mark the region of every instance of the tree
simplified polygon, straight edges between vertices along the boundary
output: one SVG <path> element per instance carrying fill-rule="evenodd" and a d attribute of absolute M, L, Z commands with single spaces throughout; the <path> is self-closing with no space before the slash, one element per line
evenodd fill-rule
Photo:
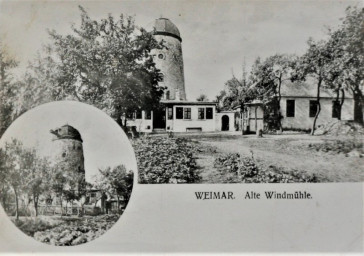
<path fill-rule="evenodd" d="M 163 93 L 164 88 L 157 85 L 161 78 L 161 73 L 156 68 L 150 50 L 163 47 L 154 38 L 152 33 L 140 28 L 136 28 L 133 17 L 121 15 L 117 21 L 110 15 L 106 18 L 99 21 L 90 18 L 83 8 L 79 6 L 81 14 L 81 25 L 77 28 L 72 25 L 72 33 L 63 36 L 53 30 L 48 32 L 53 43 L 45 47 L 43 55 L 38 57 L 31 65 L 24 85 L 27 89 L 23 94 L 33 105 L 50 100 L 73 99 L 91 104 L 103 110 L 121 124 L 121 116 L 135 111 L 150 110 L 159 106 L 159 101 Z M 33 102 L 29 95 L 33 95 L 37 92 L 42 92 L 43 98 Z"/>
<path fill-rule="evenodd" d="M 325 82 L 333 91 L 337 93 L 337 99 L 338 101 L 340 91 L 342 96 L 341 98 L 340 107 L 343 104 L 345 96 L 344 94 L 347 89 L 353 93 L 354 101 L 354 120 L 359 123 L 363 124 L 363 114 L 362 110 L 364 101 L 362 88 L 364 79 L 364 26 L 364 8 L 360 9 L 356 7 L 348 7 L 346 11 L 346 16 L 339 28 L 329 33 L 330 37 L 327 46 L 332 54 L 332 59 L 328 66 L 328 68 L 325 72 L 326 76 Z"/>
<path fill-rule="evenodd" d="M 35 216 L 38 216 L 38 203 L 41 196 L 50 189 L 50 183 L 51 177 L 50 172 L 51 168 L 49 162 L 44 158 L 38 157 L 34 149 L 28 149 L 24 150 L 22 158 L 23 166 L 22 168 L 25 175 L 25 189 L 27 193 L 33 201 L 35 213 Z"/>
<path fill-rule="evenodd" d="M 8 167 L 7 163 L 6 162 L 8 161 L 6 153 L 4 149 L 0 148 L 0 192 L 1 202 L 3 207 L 6 212 L 8 210 L 7 206 L 8 198 L 10 193 L 9 189 L 10 190 L 9 184 L 7 183 Z"/>
<path fill-rule="evenodd" d="M 4 148 L 5 154 L 5 159 L 2 170 L 2 174 L 3 182 L 6 182 L 13 191 L 15 196 L 15 216 L 18 221 L 19 218 L 19 199 L 23 190 L 25 182 L 25 174 L 22 169 L 23 163 L 21 159 L 23 151 L 22 150 L 22 143 L 15 139 L 12 139 L 11 143 L 6 143 Z"/>
<path fill-rule="evenodd" d="M 201 94 L 199 97 L 198 96 L 196 100 L 202 102 L 208 102 L 209 101 L 206 95 L 205 94 Z"/>
<path fill-rule="evenodd" d="M 262 99 L 266 106 L 271 106 L 272 110 L 272 117 L 278 128 L 282 133 L 282 126 L 281 121 L 282 115 L 280 111 L 281 93 L 281 88 L 284 82 L 291 80 L 297 59 L 297 57 L 293 55 L 281 54 L 276 54 L 269 57 L 262 62 L 258 59 L 255 63 L 252 69 L 250 78 L 252 82 L 255 86 L 255 90 L 257 91 L 257 97 Z"/>
<path fill-rule="evenodd" d="M 300 58 L 299 65 L 296 66 L 295 74 L 292 79 L 293 81 L 300 80 L 305 80 L 307 76 L 313 77 L 317 81 L 316 88 L 316 113 L 313 120 L 311 131 L 311 135 L 315 135 L 314 134 L 316 127 L 316 122 L 321 110 L 321 106 L 320 102 L 321 96 L 320 97 L 321 87 L 325 84 L 323 83 L 327 76 L 327 71 L 330 66 L 330 62 L 332 59 L 332 52 L 330 47 L 328 47 L 327 42 L 321 41 L 315 42 L 311 37 L 307 42 L 309 48 L 305 54 Z"/>
<path fill-rule="evenodd" d="M 133 184 L 133 172 L 126 169 L 124 165 L 119 165 L 113 168 L 108 167 L 103 170 L 99 170 L 102 176 L 102 180 L 105 188 L 109 193 L 117 198 L 118 209 L 120 209 L 120 199 L 124 197 L 124 201 L 128 201 L 131 195 Z"/>
<path fill-rule="evenodd" d="M 243 66 L 243 70 L 241 79 L 237 78 L 233 72 L 232 78 L 228 80 L 225 84 L 225 88 L 221 91 L 219 95 L 216 96 L 216 101 L 218 104 L 218 110 L 231 110 L 236 107 L 240 107 L 244 103 L 248 102 L 254 98 L 254 90 L 251 89 L 250 86 L 245 69 L 245 63 Z"/>
<path fill-rule="evenodd" d="M 14 83 L 12 75 L 10 71 L 18 65 L 17 61 L 9 55 L 7 51 L 5 46 L 0 41 L 0 138 L 11 123 L 13 119 L 12 115 L 13 107 L 11 99 L 16 95 L 14 92 Z"/>

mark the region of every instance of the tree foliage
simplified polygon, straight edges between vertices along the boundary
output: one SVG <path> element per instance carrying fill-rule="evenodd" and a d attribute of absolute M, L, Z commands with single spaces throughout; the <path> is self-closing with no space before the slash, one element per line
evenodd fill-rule
<path fill-rule="evenodd" d="M 262 61 L 258 58 L 252 68 L 250 76 L 251 83 L 253 84 L 252 90 L 255 90 L 256 99 L 257 98 L 263 101 L 269 110 L 266 114 L 266 120 L 271 121 L 272 125 L 272 128 L 277 128 L 282 131 L 281 119 L 282 115 L 280 111 L 281 93 L 281 88 L 284 82 L 292 80 L 292 79 L 297 61 L 297 56 L 285 54 L 276 54 L 269 57 Z"/>
<path fill-rule="evenodd" d="M 209 100 L 205 94 L 200 94 L 202 95 L 198 96 L 196 100 L 202 102 L 208 102 Z"/>
<path fill-rule="evenodd" d="M 23 85 L 26 89 L 23 93 L 26 108 L 51 100 L 71 99 L 89 103 L 105 111 L 119 122 L 121 114 L 142 110 L 149 110 L 158 105 L 164 89 L 157 85 L 161 75 L 156 68 L 151 53 L 151 49 L 163 47 L 153 38 L 153 34 L 141 28 L 136 28 L 133 17 L 121 15 L 117 20 L 111 15 L 99 21 L 92 19 L 82 7 L 80 7 L 81 17 L 80 27 L 72 26 L 72 34 L 62 35 L 53 30 L 49 31 L 49 35 L 52 41 L 31 65 Z M 37 96 L 32 99 L 31 95 Z"/>
<path fill-rule="evenodd" d="M 16 67 L 18 63 L 14 58 L 10 56 L 6 49 L 6 46 L 0 42 L 0 138 L 11 123 L 13 119 L 13 114 L 12 116 L 13 108 L 13 103 L 12 101 L 16 95 L 15 91 L 15 87 L 14 80 L 11 73 L 12 69 Z"/>
<path fill-rule="evenodd" d="M 101 176 L 100 183 L 99 187 L 108 194 L 113 197 L 117 199 L 118 204 L 118 208 L 120 208 L 120 200 L 122 199 L 127 202 L 130 198 L 133 186 L 133 172 L 126 169 L 124 165 L 119 165 L 113 168 L 108 167 L 103 170 L 99 169 Z"/>
<path fill-rule="evenodd" d="M 333 91 L 344 93 L 346 89 L 351 91 L 354 97 L 354 120 L 359 123 L 363 124 L 363 113 L 362 111 L 364 102 L 363 93 L 364 69 L 364 8 L 352 7 L 348 7 L 346 10 L 346 16 L 339 28 L 335 30 L 331 30 L 329 34 L 330 36 L 327 46 L 332 52 L 332 60 L 330 64 L 330 69 L 326 70 L 327 74 L 326 83 Z M 341 106 L 343 102 L 344 95 L 342 95 Z"/>

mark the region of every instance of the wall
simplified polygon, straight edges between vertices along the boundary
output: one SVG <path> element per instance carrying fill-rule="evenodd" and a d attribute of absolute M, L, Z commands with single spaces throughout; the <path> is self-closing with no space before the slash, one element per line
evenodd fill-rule
<path fill-rule="evenodd" d="M 248 105 L 246 109 L 246 111 L 243 116 L 244 119 L 243 122 L 244 127 L 243 128 L 245 132 L 247 132 L 249 126 L 249 132 L 256 132 L 264 129 L 264 121 L 263 123 L 264 117 L 264 113 L 263 109 L 261 105 Z"/>
<path fill-rule="evenodd" d="M 283 128 L 288 129 L 311 129 L 314 118 L 309 116 L 309 100 L 315 100 L 315 98 L 282 98 L 281 103 L 281 112 L 283 116 L 282 123 Z M 317 126 L 329 122 L 337 120 L 337 118 L 332 118 L 332 103 L 333 99 L 329 98 L 324 98 L 320 100 L 321 107 L 321 111 L 316 122 Z M 353 99 L 345 99 L 341 114 L 342 120 L 353 120 L 353 113 L 354 105 Z M 295 99 L 295 117 L 286 117 L 286 99 Z"/>
<path fill-rule="evenodd" d="M 145 111 L 142 111 L 142 119 L 138 119 L 130 120 L 127 121 L 127 126 L 135 126 L 138 132 L 142 132 L 149 133 L 153 131 L 153 110 L 151 113 L 151 119 L 145 119 L 146 114 Z M 149 130 L 148 128 L 149 125 Z"/>
<path fill-rule="evenodd" d="M 66 176 L 68 181 L 74 183 L 77 179 L 81 179 L 85 180 L 84 158 L 82 142 L 77 140 L 71 139 L 57 139 L 52 142 L 52 147 L 49 152 L 52 152 L 51 160 L 52 158 L 52 165 L 57 166 L 58 170 L 63 172 L 63 175 Z M 65 189 L 70 189 L 67 185 Z M 77 189 L 73 187 L 72 189 Z"/>
<path fill-rule="evenodd" d="M 161 70 L 164 75 L 164 82 L 160 85 L 168 87 L 164 92 L 170 91 L 170 100 L 175 100 L 176 90 L 180 91 L 179 92 L 179 96 L 181 100 L 186 100 L 186 97 L 184 81 L 184 68 L 182 50 L 181 42 L 177 39 L 173 37 L 169 36 L 159 35 L 155 35 L 155 39 L 159 42 L 163 40 L 166 47 L 162 49 L 154 49 L 151 54 L 154 55 L 154 62 L 156 63 L 156 67 Z M 160 54 L 164 55 L 162 59 L 157 56 Z"/>
<path fill-rule="evenodd" d="M 215 106 L 207 105 L 174 105 L 173 108 L 173 120 L 168 120 L 167 118 L 166 123 L 167 131 L 172 130 L 170 131 L 177 132 L 186 132 L 188 127 L 189 128 L 201 128 L 203 132 L 211 131 L 215 131 L 215 118 L 216 110 Z M 182 119 L 176 119 L 176 108 L 178 107 L 187 107 L 191 108 L 191 118 L 190 120 Z M 213 119 L 209 119 L 199 120 L 198 117 L 198 108 L 202 108 L 202 107 L 206 108 L 207 107 L 212 107 L 213 109 Z M 167 128 L 169 127 L 170 129 Z"/>
<path fill-rule="evenodd" d="M 226 115 L 229 117 L 229 130 L 227 131 L 235 131 L 235 112 L 230 111 L 226 111 L 224 112 L 216 113 L 216 118 L 215 116 L 216 122 L 216 131 L 221 131 L 222 129 L 222 117 Z"/>

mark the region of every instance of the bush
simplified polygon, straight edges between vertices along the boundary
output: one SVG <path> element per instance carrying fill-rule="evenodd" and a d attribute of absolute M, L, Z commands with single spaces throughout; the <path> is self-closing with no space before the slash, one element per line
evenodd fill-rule
<path fill-rule="evenodd" d="M 337 154 L 342 153 L 346 154 L 354 150 L 357 150 L 360 154 L 364 154 L 363 142 L 361 141 L 349 140 L 343 141 L 337 140 L 335 141 L 325 141 L 324 143 L 314 144 L 310 144 L 307 146 L 311 149 L 318 151 Z"/>
<path fill-rule="evenodd" d="M 151 184 L 162 183 L 197 183 L 202 179 L 196 170 L 196 162 L 194 156 L 193 156 L 197 149 L 196 145 L 188 139 L 167 137 L 144 137 L 139 139 L 134 140 L 133 144 L 138 164 L 139 178 L 139 183 L 147 183 Z"/>
<path fill-rule="evenodd" d="M 214 166 L 219 172 L 222 177 L 224 182 L 229 183 L 242 183 L 273 183 L 316 182 L 321 182 L 325 180 L 324 178 L 320 178 L 315 175 L 310 175 L 305 173 L 301 171 L 293 170 L 290 172 L 285 171 L 281 168 L 272 165 L 264 168 L 259 166 L 253 156 L 249 157 L 243 157 L 236 153 L 234 154 L 223 154 L 216 158 L 214 162 Z"/>
<path fill-rule="evenodd" d="M 119 218 L 119 215 L 104 215 L 98 216 L 85 218 L 81 219 L 80 218 L 74 219 L 64 219 L 62 224 L 50 229 L 43 231 L 39 231 L 34 233 L 34 239 L 41 242 L 53 245 L 60 246 L 65 246 L 76 245 L 84 243 L 91 241 L 105 233 L 109 229 L 110 229 Z"/>

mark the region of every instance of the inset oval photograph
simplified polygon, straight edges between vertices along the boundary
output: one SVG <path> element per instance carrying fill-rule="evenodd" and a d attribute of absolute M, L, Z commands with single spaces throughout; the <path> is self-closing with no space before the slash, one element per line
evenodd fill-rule
<path fill-rule="evenodd" d="M 45 104 L 30 110 L 14 121 L 4 134 L 0 141 L 0 199 L 3 209 L 12 222 L 22 231 L 36 240 L 47 244 L 59 246 L 71 246 L 85 243 L 93 240 L 103 234 L 115 224 L 124 212 L 131 196 L 137 165 L 133 149 L 125 133 L 115 121 L 99 109 L 83 103 L 72 101 L 61 101 Z"/>

